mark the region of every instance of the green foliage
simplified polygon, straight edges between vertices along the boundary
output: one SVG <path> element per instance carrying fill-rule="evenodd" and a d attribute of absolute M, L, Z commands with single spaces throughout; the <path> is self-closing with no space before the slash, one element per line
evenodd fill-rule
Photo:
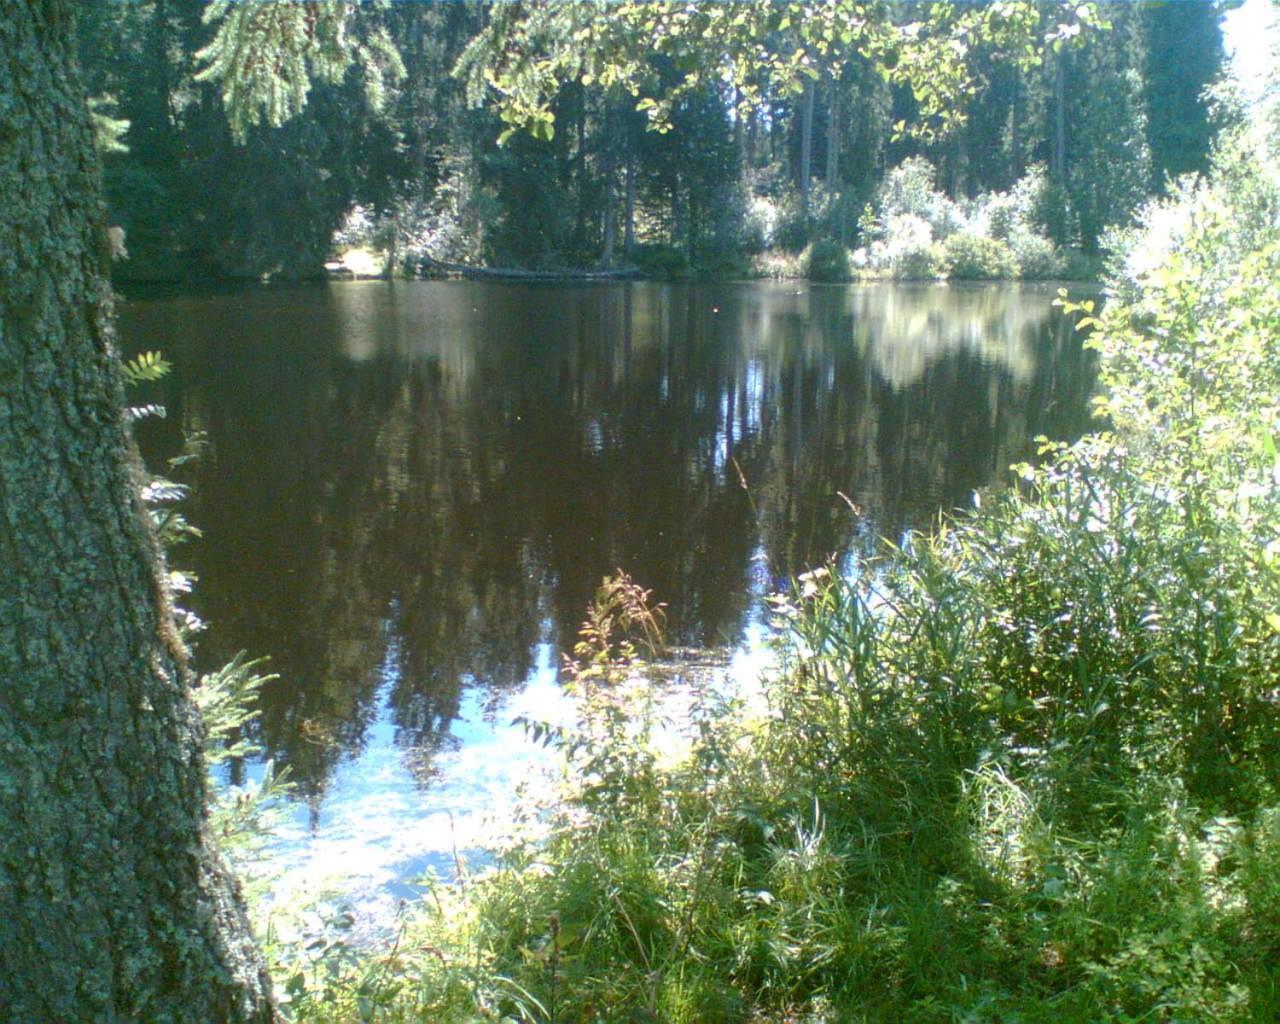
<path fill-rule="evenodd" d="M 126 361 L 122 364 L 122 371 L 126 385 L 157 381 L 168 374 L 173 366 L 157 351 L 143 352 L 133 359 Z"/>
<path fill-rule="evenodd" d="M 96 148 L 101 156 L 128 152 L 128 147 L 124 140 L 130 125 L 128 120 L 113 116 L 117 103 L 116 97 L 112 95 L 104 95 L 89 98 L 88 105 L 91 119 L 93 124 Z"/>
<path fill-rule="evenodd" d="M 193 694 L 205 731 L 204 757 L 209 771 L 216 774 L 223 765 L 260 753 L 260 749 L 245 736 L 247 728 L 257 716 L 256 705 L 261 688 L 279 677 L 258 671 L 267 659 L 251 659 L 242 651 L 217 671 L 203 675 Z M 211 788 L 215 794 L 210 811 L 210 826 L 224 850 L 232 854 L 244 866 L 271 832 L 279 802 L 291 789 L 286 776 L 268 761 L 259 780 L 245 785 L 227 785 L 214 782 Z"/>
<path fill-rule="evenodd" d="M 1147 136 L 1147 115 L 1141 70 L 1144 48 L 1140 8 L 1124 5 L 1113 10 L 1113 29 L 1098 45 L 1069 55 L 1066 87 L 1069 93 L 1067 117 L 1073 126 L 1069 139 L 1070 159 L 1062 185 L 1066 193 L 1079 238 L 1064 233 L 1051 235 L 1060 244 L 1078 243 L 1088 251 L 1094 251 L 1105 228 L 1130 221 L 1148 191 L 1151 177 L 1151 156 Z"/>
<path fill-rule="evenodd" d="M 1036 234 L 1017 234 L 1008 240 L 1007 244 L 1016 267 L 1017 275 L 1021 279 L 1038 281 L 1063 279 L 1080 280 L 1091 280 L 1097 277 L 1096 271 L 1082 274 L 1069 274 L 1067 259 L 1049 239 Z"/>
<path fill-rule="evenodd" d="M 677 280 L 689 277 L 691 272 L 688 254 L 681 247 L 651 243 L 635 247 L 632 260 L 636 267 L 647 276 L 662 280 Z"/>
<path fill-rule="evenodd" d="M 593 676 L 597 669 L 611 672 L 620 666 L 624 668 L 637 660 L 640 650 L 650 659 L 660 653 L 664 647 L 665 605 L 651 603 L 651 591 L 642 588 L 625 572 L 619 569 L 615 576 L 605 578 L 591 601 L 574 650 L 574 660 L 567 661 L 568 672 L 577 681 Z"/>
<path fill-rule="evenodd" d="M 384 29 L 377 27 L 362 36 L 347 24 L 356 4 L 327 0 L 302 4 L 276 0 L 254 3 L 236 3 L 231 0 L 213 0 L 204 11 L 204 21 L 218 26 L 212 41 L 194 55 L 204 66 L 195 79 L 219 83 L 231 130 L 242 143 L 251 127 L 261 124 L 278 127 L 304 109 L 313 79 L 332 84 L 340 83 L 352 64 L 361 69 L 368 105 L 376 111 L 385 104 L 388 87 L 406 75 L 396 47 Z"/>
<path fill-rule="evenodd" d="M 1145 91 L 1153 186 L 1163 188 L 1166 182 L 1188 173 L 1207 172 L 1213 129 L 1203 97 L 1221 69 L 1224 46 L 1220 10 L 1209 4 L 1159 3 L 1145 5 L 1142 11 L 1146 40 Z"/>
<path fill-rule="evenodd" d="M 960 280 L 997 280 L 1013 278 L 1018 274 L 1018 263 L 1011 248 L 1000 240 L 959 232 L 948 237 L 939 245 L 935 255 L 936 265 L 939 273 L 950 278 Z"/>
<path fill-rule="evenodd" d="M 842 282 L 850 279 L 850 266 L 847 249 L 838 242 L 830 240 L 820 240 L 812 244 L 809 249 L 806 270 L 806 275 L 810 280 L 818 282 Z"/>
<path fill-rule="evenodd" d="M 876 194 L 875 207 L 876 217 L 883 222 L 904 216 L 914 216 L 927 223 L 933 237 L 940 240 L 960 229 L 964 223 L 964 215 L 956 204 L 937 188 L 935 168 L 923 157 L 914 157 L 906 160 L 887 173 Z"/>
<path fill-rule="evenodd" d="M 1043 223 L 1054 194 L 1041 166 L 1034 166 L 1006 192 L 986 193 L 964 204 L 952 201 L 936 188 L 936 170 L 923 158 L 910 158 L 888 174 L 862 219 L 862 233 L 870 243 L 855 256 L 860 266 L 901 279 L 943 277 L 971 280 L 992 280 L 1019 277 L 1041 280 L 1070 277 L 1082 272 L 1087 279 L 1096 276 L 1095 269 L 1078 266 L 1043 233 Z"/>
<path fill-rule="evenodd" d="M 915 130 L 929 136 L 956 124 L 963 115 L 954 100 L 976 90 L 965 60 L 976 41 L 989 41 L 1024 66 L 1038 59 L 1039 12 L 1032 3 L 1007 3 L 989 10 L 933 4 L 913 13 L 915 20 L 898 19 L 884 6 L 845 0 L 819 6 L 752 1 L 688 6 L 629 1 L 612 5 L 607 19 L 591 4 L 534 3 L 499 10 L 462 54 L 458 70 L 468 78 L 471 101 L 478 104 L 491 90 L 498 100 L 500 117 L 513 129 L 528 128 L 541 138 L 552 138 L 555 119 L 553 101 L 562 83 L 573 81 L 626 88 L 659 131 L 669 129 L 671 113 L 690 95 L 711 82 L 727 81 L 738 91 L 744 112 L 769 93 L 792 98 L 825 70 L 836 70 L 855 57 L 867 60 L 884 77 L 911 88 L 922 115 Z M 1056 11 L 1047 21 L 1043 39 L 1062 40 L 1099 21 L 1093 4 L 1082 4 Z M 650 62 L 655 56 L 679 62 L 682 77 L 655 92 Z"/>
<path fill-rule="evenodd" d="M 870 246 L 859 253 L 860 263 L 900 279 L 915 279 L 932 278 L 936 273 L 933 255 L 933 233 L 928 222 L 916 214 L 902 213 L 893 215 L 882 221 L 865 222 L 864 230 L 869 234 L 874 232 L 876 239 Z"/>
<path fill-rule="evenodd" d="M 114 272 L 136 280 L 178 280 L 194 274 L 301 277 L 319 275 L 331 234 L 354 203 L 392 221 L 396 262 L 454 261 L 551 268 L 593 266 L 622 247 L 621 205 L 630 180 L 632 240 L 683 249 L 695 275 L 737 273 L 762 243 L 798 253 L 819 234 L 852 244 L 853 212 L 874 195 L 889 146 L 895 162 L 931 162 L 933 209 L 885 211 L 881 239 L 892 239 L 895 212 L 925 218 L 936 242 L 957 230 L 974 231 L 964 193 L 1007 188 L 1056 142 L 1053 72 L 1065 67 L 1066 162 L 1034 233 L 1091 249 L 1105 225 L 1124 222 L 1167 167 L 1201 165 L 1208 131 L 1199 84 L 1221 58 L 1210 17 L 1148 10 L 1135 14 L 1108 7 L 1109 32 L 1091 5 L 923 5 L 909 10 L 845 0 L 822 6 L 741 1 L 680 9 L 664 3 L 614 3 L 603 20 L 595 4 L 458 5 L 266 2 L 177 5 L 141 0 L 130 5 L 96 5 L 82 19 L 83 56 L 92 95 L 119 97 L 115 132 L 129 128 L 107 166 L 112 222 L 128 228 L 132 259 Z M 1036 239 L 1004 239 L 1027 252 L 1025 274 L 1054 277 L 1048 250 Z M 928 275 L 915 249 L 869 269 L 904 276 Z M 781 213 L 764 238 L 747 189 Z M 1189 45 L 1178 34 L 1186 23 L 1204 45 L 1189 62 L 1166 56 Z M 811 85 L 817 114 L 806 130 L 797 99 Z M 808 203 L 798 198 L 801 152 L 810 152 Z M 759 184 L 762 172 L 788 183 L 789 194 Z"/>

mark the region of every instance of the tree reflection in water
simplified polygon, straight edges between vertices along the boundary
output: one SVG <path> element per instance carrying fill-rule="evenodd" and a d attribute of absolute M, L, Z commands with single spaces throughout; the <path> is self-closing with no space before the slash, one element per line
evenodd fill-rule
<path fill-rule="evenodd" d="M 339 761 L 360 751 L 378 714 L 388 715 L 411 768 L 424 782 L 467 693 L 478 689 L 493 706 L 530 676 L 539 644 L 570 647 L 588 598 L 603 575 L 621 566 L 668 604 L 673 639 L 694 646 L 738 644 L 759 597 L 796 571 L 957 506 L 1027 453 L 1033 435 L 1074 436 L 1084 427 L 1093 374 L 1070 325 L 1051 307 L 1052 289 L 1033 287 L 726 285 L 531 286 L 369 282 L 132 302 L 125 311 L 125 337 L 137 348 L 163 348 L 176 362 L 165 432 L 143 439 L 158 450 L 175 443 L 176 427 L 208 432 L 209 452 L 198 467 L 192 515 L 206 535 L 188 555 L 199 575 L 197 606 L 215 625 L 200 650 L 210 665 L 241 649 L 269 656 L 287 684 L 270 689 L 260 727 L 267 752 L 289 766 L 304 794 L 318 802 Z"/>

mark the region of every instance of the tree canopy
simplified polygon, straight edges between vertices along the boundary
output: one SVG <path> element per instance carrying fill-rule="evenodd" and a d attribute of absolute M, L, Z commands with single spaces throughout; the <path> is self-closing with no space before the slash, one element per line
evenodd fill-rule
<path fill-rule="evenodd" d="M 817 239 L 868 249 L 878 238 L 863 213 L 889 172 L 909 157 L 928 159 L 947 198 L 960 202 L 1010 189 L 1041 164 L 1050 182 L 1036 228 L 1062 249 L 1096 250 L 1105 227 L 1126 223 L 1139 202 L 1164 188 L 1169 176 L 1202 168 L 1213 129 L 1202 94 L 1222 59 L 1217 7 L 1203 4 L 1100 5 L 1023 0 L 995 3 L 784 2 L 677 3 L 630 0 L 601 7 L 587 0 L 519 4 L 211 3 L 180 7 L 163 0 L 93 9 L 87 18 L 85 58 L 93 93 L 127 151 L 106 154 L 113 215 L 129 231 L 131 260 L 116 272 L 139 277 L 216 274 L 300 276 L 317 272 L 345 215 L 358 206 L 370 227 L 360 242 L 388 252 L 409 273 L 448 263 L 578 268 L 618 261 L 651 273 L 741 273 L 762 249 L 798 251 Z"/>

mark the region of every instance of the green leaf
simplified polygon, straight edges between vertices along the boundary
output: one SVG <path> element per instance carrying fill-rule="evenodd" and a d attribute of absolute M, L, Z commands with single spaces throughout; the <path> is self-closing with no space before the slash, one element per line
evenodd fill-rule
<path fill-rule="evenodd" d="M 169 373 L 172 365 L 157 351 L 143 353 L 122 365 L 123 374 L 127 385 L 134 385 L 139 383 L 159 380 Z"/>

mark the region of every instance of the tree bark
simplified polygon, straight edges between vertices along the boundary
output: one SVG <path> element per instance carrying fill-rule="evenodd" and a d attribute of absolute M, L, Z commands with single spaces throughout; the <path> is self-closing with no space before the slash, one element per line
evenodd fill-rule
<path fill-rule="evenodd" d="M 208 834 L 201 730 L 152 532 L 138 498 L 137 460 L 124 418 L 107 263 L 100 171 L 75 61 L 71 0 L 0 0 L 0 301 L 0 823 L 0 1015 L 11 1021 L 124 1022 L 270 1022 L 274 1015 L 265 967 L 250 934 L 238 890 Z"/>
<path fill-rule="evenodd" d="M 1051 179 L 1061 186 L 1066 184 L 1066 134 L 1065 111 L 1065 54 L 1059 53 L 1056 58 L 1054 70 L 1054 135 L 1051 171 Z"/>
<path fill-rule="evenodd" d="M 810 180 L 812 169 L 812 150 L 815 89 L 813 82 L 806 79 L 803 92 L 798 186 L 802 213 L 807 220 L 809 209 Z"/>
<path fill-rule="evenodd" d="M 617 134 L 616 129 L 617 115 L 615 110 L 617 103 L 613 100 L 606 97 L 604 115 L 603 140 L 603 176 L 604 180 L 603 197 L 604 204 L 603 219 L 603 235 L 601 265 L 605 270 L 613 266 L 617 229 L 617 217 L 615 187 Z"/>
<path fill-rule="evenodd" d="M 680 247 L 687 251 L 686 211 L 681 190 L 680 172 L 676 171 L 672 176 L 671 191 L 671 231 L 670 242 L 673 247 Z"/>
<path fill-rule="evenodd" d="M 833 81 L 830 85 L 830 98 L 827 140 L 826 185 L 829 196 L 834 197 L 837 191 L 839 170 L 839 160 L 841 140 L 841 82 Z"/>
<path fill-rule="evenodd" d="M 629 135 L 628 141 L 627 158 L 625 177 L 624 251 L 626 258 L 630 259 L 633 253 L 635 242 L 635 222 L 636 188 L 635 157 L 633 142 Z"/>

